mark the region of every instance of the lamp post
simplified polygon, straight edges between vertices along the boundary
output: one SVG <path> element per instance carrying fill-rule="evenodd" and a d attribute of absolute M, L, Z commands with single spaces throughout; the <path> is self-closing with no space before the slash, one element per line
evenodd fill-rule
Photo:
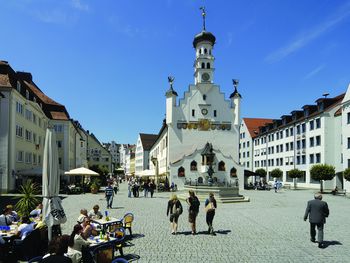
<path fill-rule="evenodd" d="M 159 180 L 159 170 L 158 161 L 156 157 L 152 156 L 151 159 L 152 162 L 155 167 L 155 172 L 156 184 L 158 190 Z"/>

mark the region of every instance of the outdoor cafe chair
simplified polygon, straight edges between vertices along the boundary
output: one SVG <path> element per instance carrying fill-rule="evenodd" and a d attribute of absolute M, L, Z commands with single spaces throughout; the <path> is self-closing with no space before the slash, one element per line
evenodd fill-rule
<path fill-rule="evenodd" d="M 114 242 L 110 242 L 102 245 L 97 246 L 96 248 L 91 251 L 91 255 L 94 263 L 111 263 L 114 258 Z"/>
<path fill-rule="evenodd" d="M 129 233 L 132 238 L 132 224 L 134 219 L 134 215 L 131 213 L 126 213 L 123 218 L 123 222 L 124 228 L 129 230 Z"/>
<path fill-rule="evenodd" d="M 114 259 L 111 263 L 128 263 L 128 261 L 126 259 L 122 258 L 118 258 Z"/>
<path fill-rule="evenodd" d="M 118 249 L 121 256 L 124 256 L 123 252 L 123 248 L 125 236 L 125 229 L 122 227 L 117 227 L 112 234 L 116 240 L 114 241 L 115 245 L 115 248 Z"/>
<path fill-rule="evenodd" d="M 121 221 L 117 221 L 113 223 L 114 224 L 109 225 L 109 232 L 115 232 L 116 229 L 122 227 L 123 227 L 123 222 Z"/>
<path fill-rule="evenodd" d="M 41 251 L 40 245 L 41 241 L 41 236 L 40 229 L 35 229 L 27 235 L 23 240 L 19 240 L 15 239 L 14 242 L 14 252 L 18 260 L 29 260 L 34 257 L 40 255 Z"/>

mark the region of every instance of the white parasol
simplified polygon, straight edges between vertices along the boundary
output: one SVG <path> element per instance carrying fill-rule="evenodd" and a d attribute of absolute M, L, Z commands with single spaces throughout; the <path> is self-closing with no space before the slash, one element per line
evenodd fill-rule
<path fill-rule="evenodd" d="M 43 206 L 43 219 L 45 223 L 48 227 L 48 239 L 51 240 L 52 236 L 52 226 L 61 224 L 66 222 L 67 219 L 59 197 L 59 191 L 60 177 L 59 168 L 58 151 L 56 143 L 56 138 L 55 134 L 49 127 L 46 131 L 45 143 L 44 147 L 43 160 L 43 173 L 42 184 Z"/>

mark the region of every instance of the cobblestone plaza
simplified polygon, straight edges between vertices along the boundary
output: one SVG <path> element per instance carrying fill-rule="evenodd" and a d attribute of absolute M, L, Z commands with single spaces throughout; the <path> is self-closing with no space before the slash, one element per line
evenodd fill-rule
<path fill-rule="evenodd" d="M 206 234 L 207 227 L 205 221 L 205 215 L 202 202 L 197 221 L 197 227 L 198 235 L 192 236 L 187 219 L 186 203 L 182 201 L 184 212 L 180 217 L 178 235 L 171 235 L 169 220 L 166 216 L 166 208 L 170 193 L 155 193 L 154 198 L 144 198 L 140 192 L 140 198 L 127 198 L 127 184 L 123 183 L 114 199 L 113 209 L 109 209 L 111 216 L 120 218 L 127 212 L 132 212 L 135 216 L 133 231 L 135 237 L 124 250 L 125 255 L 139 255 L 138 262 L 329 262 L 350 262 L 350 251 L 348 247 L 350 237 L 347 225 L 349 210 L 349 199 L 342 196 L 324 195 L 323 200 L 329 203 L 330 215 L 325 226 L 325 249 L 319 249 L 315 243 L 311 243 L 309 239 L 309 223 L 302 221 L 307 201 L 313 198 L 313 190 L 282 190 L 278 193 L 271 191 L 244 191 L 243 194 L 250 197 L 250 202 L 227 204 L 219 204 L 214 221 L 214 228 L 217 234 L 212 236 Z M 68 220 L 62 227 L 63 233 L 69 234 L 78 217 L 80 208 L 86 208 L 90 210 L 94 204 L 99 204 L 102 212 L 107 208 L 103 193 L 96 194 L 70 195 L 62 201 Z"/>

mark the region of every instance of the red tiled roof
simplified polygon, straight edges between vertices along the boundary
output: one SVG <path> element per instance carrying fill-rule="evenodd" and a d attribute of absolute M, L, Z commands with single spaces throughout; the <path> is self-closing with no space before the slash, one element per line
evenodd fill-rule
<path fill-rule="evenodd" d="M 252 118 L 243 118 L 244 121 L 246 125 L 251 137 L 253 138 L 257 136 L 259 132 L 259 128 L 260 126 L 264 126 L 267 124 L 273 123 L 273 119 Z"/>
<path fill-rule="evenodd" d="M 65 112 L 63 110 L 62 112 L 58 111 L 50 111 L 50 112 L 52 119 L 57 120 L 69 120 L 69 118 Z"/>
<path fill-rule="evenodd" d="M 36 96 L 46 104 L 55 105 L 57 105 L 62 106 L 62 105 L 53 100 L 43 93 L 34 83 L 30 83 L 26 81 L 23 82 L 33 91 L 33 92 Z"/>
<path fill-rule="evenodd" d="M 338 107 L 340 108 L 334 113 L 334 116 L 338 116 L 342 115 L 342 107 Z"/>

